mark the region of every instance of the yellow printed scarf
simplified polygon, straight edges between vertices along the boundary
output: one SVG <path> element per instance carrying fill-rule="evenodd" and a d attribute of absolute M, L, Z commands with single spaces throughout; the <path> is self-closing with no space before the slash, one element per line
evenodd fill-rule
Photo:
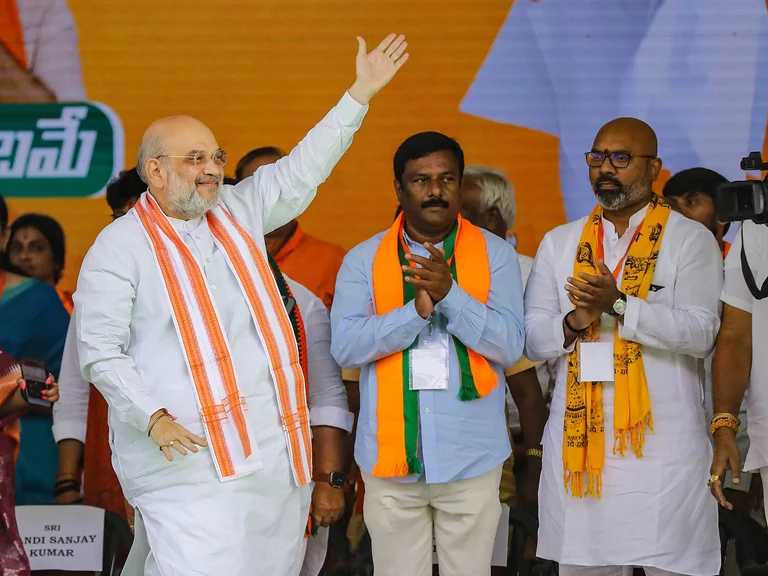
<path fill-rule="evenodd" d="M 568 365 L 563 446 L 564 480 L 566 491 L 569 487 L 573 497 L 582 497 L 589 494 L 600 498 L 602 490 L 602 471 L 604 459 L 604 414 L 601 382 L 584 383 L 579 381 L 579 352 L 578 344 L 568 356 Z M 646 427 L 653 431 L 651 408 L 640 343 L 619 339 L 617 322 L 614 338 L 614 453 L 619 452 L 623 457 L 629 441 L 636 456 L 641 459 Z M 626 295 L 645 299 L 650 287 L 664 231 L 671 208 L 654 193 L 643 222 L 630 248 L 625 262 L 621 290 Z M 578 278 L 578 273 L 596 274 L 602 216 L 602 209 L 599 205 L 592 213 L 583 230 L 577 249 L 574 267 L 574 277 Z M 599 318 L 585 332 L 579 340 L 586 342 L 599 341 Z"/>
<path fill-rule="evenodd" d="M 418 392 L 410 389 L 409 350 L 417 344 L 417 337 L 408 349 L 383 358 L 375 362 L 378 387 L 377 410 L 377 427 L 378 460 L 372 472 L 377 477 L 402 477 L 422 470 L 417 454 L 419 418 L 418 409 Z M 490 272 L 485 239 L 480 229 L 459 217 L 457 224 L 443 243 L 446 259 L 450 264 L 453 278 L 467 293 L 484 304 L 487 300 L 490 287 Z M 405 282 L 401 266 L 407 263 L 403 235 L 404 217 L 402 213 L 382 239 L 373 261 L 373 292 L 376 315 L 383 315 L 415 299 L 415 286 Z M 486 396 L 498 383 L 498 376 L 484 357 L 467 348 L 455 337 L 454 342 L 461 371 L 460 401 L 469 401 Z"/>

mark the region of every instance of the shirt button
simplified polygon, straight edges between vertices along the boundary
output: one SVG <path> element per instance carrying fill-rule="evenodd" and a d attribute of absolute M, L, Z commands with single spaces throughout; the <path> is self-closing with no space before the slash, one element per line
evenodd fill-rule
<path fill-rule="evenodd" d="M 425 346 L 428 345 L 428 341 L 426 340 L 424 341 L 423 342 L 423 343 Z"/>
<path fill-rule="evenodd" d="M 431 412 L 430 411 L 430 409 L 429 408 L 425 408 L 424 412 L 427 413 Z"/>
<path fill-rule="evenodd" d="M 216 289 L 215 285 L 211 285 L 211 290 L 214 290 L 215 292 Z"/>
<path fill-rule="evenodd" d="M 198 240 L 199 240 L 202 238 L 198 235 L 194 237 Z"/>
<path fill-rule="evenodd" d="M 210 261 L 210 258 L 206 258 L 206 263 L 210 263 L 211 259 Z"/>

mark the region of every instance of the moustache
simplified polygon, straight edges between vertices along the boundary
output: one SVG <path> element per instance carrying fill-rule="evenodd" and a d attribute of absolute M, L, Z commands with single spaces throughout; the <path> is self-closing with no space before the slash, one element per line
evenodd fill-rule
<path fill-rule="evenodd" d="M 425 201 L 421 204 L 421 208 L 437 207 L 441 207 L 448 208 L 450 204 L 445 200 L 441 198 L 432 198 Z"/>
<path fill-rule="evenodd" d="M 220 178 L 216 177 L 208 177 L 206 178 L 199 178 L 195 180 L 196 185 L 205 184 L 219 184 L 220 182 Z"/>
<path fill-rule="evenodd" d="M 594 186 L 597 191 L 602 183 L 609 183 L 613 185 L 619 189 L 619 191 L 623 191 L 624 187 L 622 182 L 608 175 L 603 175 L 598 178 L 595 182 Z"/>

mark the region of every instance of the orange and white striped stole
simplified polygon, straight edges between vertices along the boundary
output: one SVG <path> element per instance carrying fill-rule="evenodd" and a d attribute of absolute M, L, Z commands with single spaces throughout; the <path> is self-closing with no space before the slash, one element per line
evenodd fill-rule
<path fill-rule="evenodd" d="M 228 343 L 201 267 L 152 196 L 145 192 L 135 206 L 138 219 L 151 245 L 169 300 L 176 329 L 196 394 L 201 418 L 220 480 L 239 478 L 263 467 L 257 446 L 252 442 L 244 414 L 245 400 L 240 393 Z M 300 486 L 309 483 L 312 473 L 310 429 L 306 390 L 297 346 L 288 317 L 266 257 L 252 239 L 220 203 L 207 213 L 206 218 L 215 243 L 222 252 L 238 282 L 265 350 L 275 390 L 295 482 Z"/>

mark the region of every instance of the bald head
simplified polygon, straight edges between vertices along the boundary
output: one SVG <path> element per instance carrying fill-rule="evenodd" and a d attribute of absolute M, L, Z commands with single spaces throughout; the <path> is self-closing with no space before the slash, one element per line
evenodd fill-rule
<path fill-rule="evenodd" d="M 219 150 L 219 146 L 211 130 L 199 120 L 189 116 L 176 115 L 162 118 L 152 123 L 145 132 L 138 152 L 137 169 L 141 178 L 149 187 L 150 192 L 167 214 L 186 218 L 198 216 L 215 203 L 224 174 L 225 155 L 214 154 Z"/>
<path fill-rule="evenodd" d="M 657 157 L 658 145 L 656 134 L 648 124 L 636 118 L 622 117 L 609 122 L 600 129 L 595 138 L 591 152 L 587 154 L 587 160 L 591 182 L 598 201 L 606 210 L 623 210 L 628 208 L 635 209 L 643 206 L 652 198 L 652 183 L 657 179 L 662 167 L 662 161 Z"/>
<path fill-rule="evenodd" d="M 162 155 L 183 155 L 196 148 L 193 142 L 211 141 L 215 142 L 215 138 L 210 130 L 205 124 L 193 117 L 182 115 L 173 115 L 156 120 L 145 131 L 138 151 L 137 168 L 139 175 L 145 183 L 149 184 L 147 177 L 147 162 Z M 186 151 L 178 152 L 172 152 L 168 150 L 178 149 Z"/>
<path fill-rule="evenodd" d="M 630 117 L 621 117 L 613 120 L 607 123 L 599 130 L 595 140 L 595 149 L 600 149 L 597 145 L 598 141 L 606 139 L 620 139 L 624 141 L 632 142 L 634 147 L 639 150 L 634 154 L 642 154 L 652 156 L 656 156 L 658 152 L 658 143 L 656 133 L 648 124 L 641 120 Z"/>

